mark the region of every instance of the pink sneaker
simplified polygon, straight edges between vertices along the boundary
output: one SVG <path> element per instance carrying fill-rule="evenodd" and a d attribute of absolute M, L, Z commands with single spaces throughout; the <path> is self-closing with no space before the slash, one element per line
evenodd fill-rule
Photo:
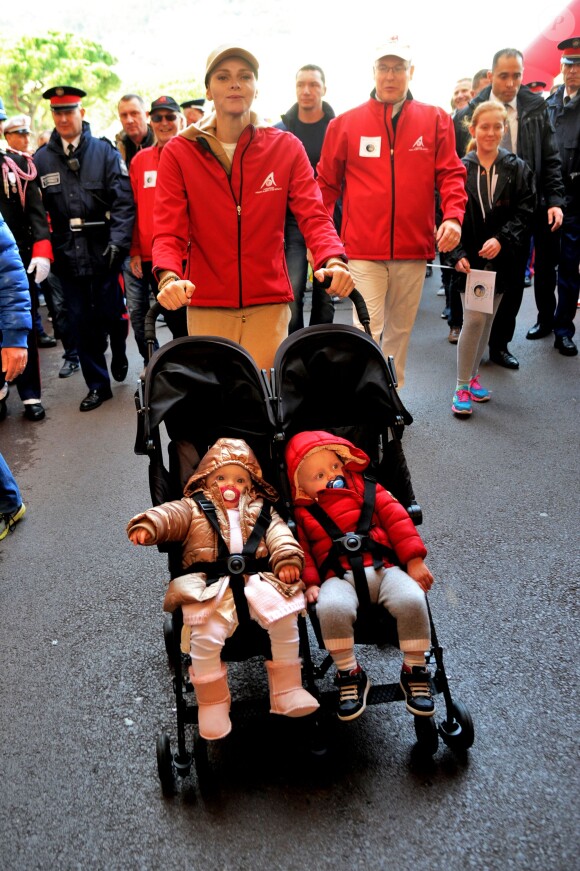
<path fill-rule="evenodd" d="M 491 396 L 491 392 L 487 389 L 481 386 L 477 375 L 469 383 L 469 393 L 473 401 L 480 402 L 485 402 L 489 400 Z"/>
<path fill-rule="evenodd" d="M 459 416 L 467 416 L 472 414 L 472 406 L 470 393 L 466 386 L 462 386 L 457 388 L 454 393 L 452 403 L 452 411 Z"/>

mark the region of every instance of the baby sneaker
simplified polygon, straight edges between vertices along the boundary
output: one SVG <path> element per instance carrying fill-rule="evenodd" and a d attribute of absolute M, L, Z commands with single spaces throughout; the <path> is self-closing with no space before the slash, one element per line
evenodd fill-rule
<path fill-rule="evenodd" d="M 476 376 L 469 381 L 469 393 L 472 400 L 478 402 L 485 402 L 490 399 L 491 393 L 489 390 L 481 386 L 478 379 L 478 376 Z"/>
<path fill-rule="evenodd" d="M 428 670 L 422 666 L 413 666 L 411 670 L 408 666 L 403 666 L 400 677 L 400 685 L 406 697 L 406 707 L 409 712 L 416 716 L 432 717 L 434 713 L 434 704 L 431 691 L 431 676 Z"/>
<path fill-rule="evenodd" d="M 355 669 L 348 671 L 338 670 L 335 679 L 335 683 L 339 689 L 339 701 L 337 711 L 338 718 L 343 721 L 349 721 L 357 718 L 363 713 L 366 707 L 366 700 L 371 684 L 365 672 L 357 665 Z"/>
<path fill-rule="evenodd" d="M 463 385 L 455 390 L 452 402 L 452 410 L 456 415 L 463 416 L 467 416 L 472 414 L 472 407 L 470 390 L 468 385 Z"/>

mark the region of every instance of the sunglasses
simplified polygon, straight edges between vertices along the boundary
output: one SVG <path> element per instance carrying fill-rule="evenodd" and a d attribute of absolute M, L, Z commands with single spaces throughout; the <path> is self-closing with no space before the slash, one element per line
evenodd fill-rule
<path fill-rule="evenodd" d="M 155 123 L 163 122 L 163 120 L 172 122 L 177 119 L 177 115 L 174 113 L 169 113 L 163 114 L 155 113 L 151 115 L 151 121 Z"/>

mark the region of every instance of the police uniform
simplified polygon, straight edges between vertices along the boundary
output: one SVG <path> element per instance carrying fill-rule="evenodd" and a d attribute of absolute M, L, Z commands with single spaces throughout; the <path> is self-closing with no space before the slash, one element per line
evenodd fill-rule
<path fill-rule="evenodd" d="M 52 260 L 49 226 L 40 191 L 36 181 L 37 172 L 31 157 L 4 146 L 0 146 L 0 212 L 14 236 L 23 265 L 27 269 L 33 256 Z M 36 332 L 33 328 L 28 337 L 28 357 L 26 367 L 15 383 L 19 395 L 24 404 L 25 417 L 36 422 L 46 416 L 41 403 L 41 380 Z M 34 271 L 28 274 L 33 324 L 37 312 L 38 302 Z M 0 390 L 5 379 L 0 372 Z"/>
<path fill-rule="evenodd" d="M 119 281 L 123 260 L 130 247 L 134 217 L 134 204 L 127 170 L 119 153 L 108 140 L 93 138 L 88 122 L 82 121 L 82 131 L 76 148 L 65 153 L 63 140 L 55 128 L 47 145 L 39 149 L 34 157 L 45 207 L 50 217 L 54 258 L 54 271 L 61 283 L 72 333 L 75 338 L 83 375 L 90 392 L 81 405 L 81 410 L 91 410 L 112 396 L 105 354 L 109 337 L 112 354 L 111 371 L 115 380 L 122 381 L 127 373 L 125 341 L 128 333 L 128 320 Z M 42 95 L 50 101 L 53 112 L 78 109 L 85 92 L 71 87 L 50 88 Z"/>
<path fill-rule="evenodd" d="M 580 256 L 580 89 L 572 98 L 567 94 L 565 85 L 561 85 L 546 101 L 551 122 L 555 129 L 562 165 L 562 173 L 565 189 L 564 219 L 561 230 L 561 242 L 557 288 L 557 303 L 553 292 L 547 296 L 536 299 L 538 307 L 538 324 L 548 328 L 553 326 L 556 348 L 565 356 L 577 356 L 577 347 L 572 340 L 575 330 L 574 322 L 580 290 L 579 260 Z M 557 47 L 563 51 L 561 62 L 566 66 L 580 64 L 580 37 L 574 37 L 561 42 Z"/>

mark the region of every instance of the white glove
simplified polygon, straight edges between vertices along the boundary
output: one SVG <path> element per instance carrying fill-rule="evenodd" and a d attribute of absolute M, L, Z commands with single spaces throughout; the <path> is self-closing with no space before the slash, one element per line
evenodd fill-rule
<path fill-rule="evenodd" d="M 41 284 L 48 276 L 50 272 L 50 260 L 45 257 L 33 257 L 30 262 L 27 272 L 32 273 L 36 268 L 35 281 L 36 284 Z"/>

